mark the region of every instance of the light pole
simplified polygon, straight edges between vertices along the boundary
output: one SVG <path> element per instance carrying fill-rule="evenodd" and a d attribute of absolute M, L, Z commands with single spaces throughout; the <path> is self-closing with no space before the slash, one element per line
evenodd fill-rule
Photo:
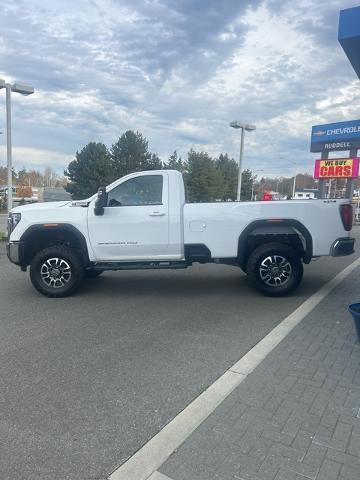
<path fill-rule="evenodd" d="M 252 179 L 252 184 L 251 197 L 251 201 L 253 201 L 254 188 L 255 180 L 257 177 L 257 175 L 255 175 Z M 264 170 L 262 169 L 258 169 L 260 170 L 255 170 L 253 173 L 263 172 Z"/>
<path fill-rule="evenodd" d="M 294 176 L 293 183 L 292 198 L 293 199 L 294 199 L 296 187 L 296 178 L 297 174 L 296 171 Z"/>
<path fill-rule="evenodd" d="M 241 141 L 240 145 L 239 164 L 238 178 L 237 193 L 237 201 L 240 201 L 241 195 L 242 172 L 242 161 L 243 157 L 244 139 L 245 130 L 247 131 L 251 131 L 256 130 L 256 126 L 239 122 L 237 121 L 232 121 L 230 124 L 231 127 L 237 129 L 241 129 Z"/>
<path fill-rule="evenodd" d="M 29 85 L 21 83 L 13 83 L 15 84 L 6 83 L 4 80 L 0 79 L 0 89 L 5 88 L 6 90 L 6 117 L 7 139 L 7 164 L 8 190 L 7 201 L 8 213 L 12 208 L 12 197 L 13 199 L 12 190 L 12 153 L 11 130 L 11 92 L 19 93 L 23 95 L 29 95 L 34 93 L 34 88 Z"/>
<path fill-rule="evenodd" d="M 288 161 L 294 165 L 295 166 L 295 170 L 293 180 L 292 197 L 292 199 L 294 199 L 296 187 L 296 179 L 298 171 L 297 167 L 297 163 L 288 159 Z"/>

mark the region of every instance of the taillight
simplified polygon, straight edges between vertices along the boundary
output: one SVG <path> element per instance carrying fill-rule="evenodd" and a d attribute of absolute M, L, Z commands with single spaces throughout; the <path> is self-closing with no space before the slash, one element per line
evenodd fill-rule
<path fill-rule="evenodd" d="M 348 204 L 342 204 L 344 205 L 340 205 L 340 213 L 342 221 L 344 228 L 346 231 L 350 231 L 352 229 L 353 221 L 353 210 L 352 205 Z"/>

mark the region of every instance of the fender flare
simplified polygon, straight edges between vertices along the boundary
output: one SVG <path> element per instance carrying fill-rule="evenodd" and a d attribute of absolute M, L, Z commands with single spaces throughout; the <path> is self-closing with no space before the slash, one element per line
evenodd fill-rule
<path fill-rule="evenodd" d="M 303 258 L 304 263 L 310 263 L 313 256 L 313 244 L 312 237 L 308 229 L 300 222 L 294 219 L 277 219 L 261 220 L 256 220 L 250 223 L 242 232 L 239 237 L 238 246 L 238 260 L 241 266 L 245 264 L 246 256 L 246 247 L 248 238 L 258 227 L 270 227 L 276 231 L 276 227 L 291 227 L 298 231 L 303 237 L 305 241 L 305 247 Z"/>
<path fill-rule="evenodd" d="M 20 243 L 24 247 L 22 248 L 23 256 L 22 254 L 21 264 L 25 264 L 25 257 L 26 243 L 29 237 L 35 232 L 64 232 L 69 233 L 75 236 L 79 243 L 81 251 L 81 255 L 85 266 L 86 266 L 90 263 L 88 248 L 86 240 L 83 234 L 77 228 L 70 224 L 62 223 L 55 224 L 48 223 L 50 224 L 38 224 L 32 225 L 24 232 L 20 238 Z"/>

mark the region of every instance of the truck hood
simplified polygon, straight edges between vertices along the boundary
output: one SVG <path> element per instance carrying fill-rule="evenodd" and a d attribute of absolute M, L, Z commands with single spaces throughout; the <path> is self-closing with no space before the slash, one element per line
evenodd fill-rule
<path fill-rule="evenodd" d="M 52 209 L 60 207 L 71 206 L 73 202 L 69 201 L 59 201 L 57 202 L 53 202 L 35 203 L 26 205 L 18 206 L 12 209 L 11 212 L 14 213 L 21 213 L 27 211 Z"/>

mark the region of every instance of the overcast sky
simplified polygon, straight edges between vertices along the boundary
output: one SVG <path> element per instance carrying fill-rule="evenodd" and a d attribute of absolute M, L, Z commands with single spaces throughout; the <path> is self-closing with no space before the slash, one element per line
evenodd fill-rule
<path fill-rule="evenodd" d="M 215 155 L 225 151 L 238 159 L 239 132 L 229 127 L 230 120 L 252 122 L 258 129 L 246 135 L 244 168 L 262 169 L 264 174 L 292 174 L 297 161 L 300 171 L 311 171 L 315 155 L 309 152 L 311 125 L 359 118 L 360 83 L 337 40 L 339 10 L 359 5 L 359 1 L 343 0 L 253 0 L 18 0 L 14 2 L 3 2 L 0 7 L 0 78 L 27 82 L 35 87 L 36 93 L 29 97 L 13 94 L 13 132 L 14 162 L 16 167 L 41 168 L 51 165 L 60 173 L 88 141 L 101 141 L 110 147 L 126 129 L 139 130 L 148 138 L 151 150 L 165 161 L 175 148 L 183 157 L 191 147 Z M 3 89 L 0 93 L 0 131 L 5 132 L 5 97 Z M 0 165 L 6 162 L 5 135 L 0 135 Z"/>

